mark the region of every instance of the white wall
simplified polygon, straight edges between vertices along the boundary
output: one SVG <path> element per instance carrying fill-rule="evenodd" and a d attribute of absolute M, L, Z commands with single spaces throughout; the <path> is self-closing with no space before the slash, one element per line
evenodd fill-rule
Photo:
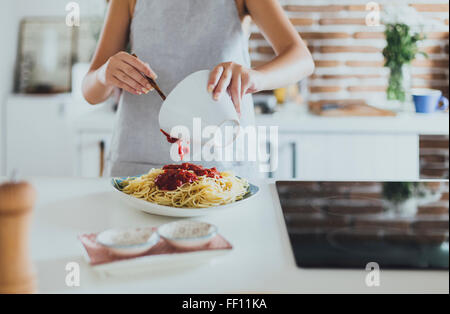
<path fill-rule="evenodd" d="M 73 1 L 65 0 L 38 0 L 40 1 L 32 0 L 14 0 L 19 8 L 19 16 L 60 16 L 66 14 L 65 8 L 66 4 L 70 2 L 74 2 L 78 3 L 80 7 L 81 17 L 88 15 L 99 15 L 103 14 L 105 6 L 106 0 L 79 0 Z M 8 0 L 12 2 L 13 0 Z"/>
<path fill-rule="evenodd" d="M 17 30 L 18 23 L 16 7 L 17 3 L 14 0 L 0 1 L 0 41 L 2 44 L 2 49 L 0 49 L 0 175 L 4 175 L 4 147 L 5 133 L 3 129 L 4 125 L 4 101 L 8 94 L 12 90 L 13 82 L 13 75 L 17 42 Z"/>
<path fill-rule="evenodd" d="M 17 45 L 20 21 L 23 17 L 34 16 L 66 16 L 65 6 L 70 1 L 54 0 L 2 0 L 0 3 L 0 41 L 2 48 L 0 51 L 0 176 L 5 175 L 4 170 L 4 132 L 3 128 L 4 124 L 4 105 L 6 97 L 11 93 L 13 87 L 14 71 L 16 59 Z M 97 15 L 103 15 L 105 8 L 106 0 L 76 0 L 80 7 L 81 19 L 81 24 L 83 20 L 83 16 Z"/>

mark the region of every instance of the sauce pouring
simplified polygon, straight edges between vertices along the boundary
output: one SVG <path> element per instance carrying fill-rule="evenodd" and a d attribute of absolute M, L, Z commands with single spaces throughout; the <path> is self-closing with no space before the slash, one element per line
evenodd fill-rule
<path fill-rule="evenodd" d="M 189 153 L 189 146 L 184 146 L 183 144 L 183 140 L 181 139 L 175 138 L 171 136 L 166 132 L 164 130 L 160 129 L 160 130 L 166 138 L 169 143 L 177 143 L 178 147 L 178 155 L 180 156 L 180 160 L 182 160 L 184 159 L 184 155 Z"/>

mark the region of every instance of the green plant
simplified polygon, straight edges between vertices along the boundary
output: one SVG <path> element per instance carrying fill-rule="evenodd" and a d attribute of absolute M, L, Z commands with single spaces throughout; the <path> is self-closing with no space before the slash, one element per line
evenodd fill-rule
<path fill-rule="evenodd" d="M 420 197 L 424 196 L 424 193 L 421 189 L 421 184 L 417 182 L 385 182 L 383 185 L 383 194 L 384 198 L 394 203 L 400 203 L 412 197 Z"/>
<path fill-rule="evenodd" d="M 424 53 L 419 51 L 418 42 L 425 38 L 419 33 L 413 33 L 408 25 L 400 23 L 386 25 L 385 35 L 387 44 L 383 51 L 383 55 L 385 58 L 385 66 L 390 69 L 389 85 L 387 91 L 387 97 L 391 100 L 396 100 L 405 101 L 406 97 L 406 92 L 403 86 L 403 66 L 411 63 L 419 53 L 428 56 Z"/>

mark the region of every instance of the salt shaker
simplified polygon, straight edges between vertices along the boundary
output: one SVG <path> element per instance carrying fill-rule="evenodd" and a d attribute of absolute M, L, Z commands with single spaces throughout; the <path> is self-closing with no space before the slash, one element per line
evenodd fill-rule
<path fill-rule="evenodd" d="M 28 293 L 32 293 L 36 292 L 35 277 L 31 262 L 29 255 L 29 250 L 28 237 L 32 211 L 36 198 L 36 192 L 32 185 L 26 182 L 8 182 L 0 185 L 0 294 Z"/>

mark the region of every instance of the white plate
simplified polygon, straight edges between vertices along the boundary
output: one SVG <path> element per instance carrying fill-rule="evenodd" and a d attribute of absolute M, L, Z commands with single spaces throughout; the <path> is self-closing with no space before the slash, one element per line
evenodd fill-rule
<path fill-rule="evenodd" d="M 146 201 L 145 200 L 136 198 L 121 191 L 121 182 L 129 178 L 125 177 L 120 178 L 111 178 L 111 184 L 113 189 L 121 198 L 124 201 L 130 206 L 136 209 L 152 214 L 174 217 L 194 217 L 206 215 L 221 210 L 232 207 L 247 201 L 255 196 L 259 192 L 259 187 L 250 183 L 247 194 L 245 195 L 243 199 L 233 203 L 206 208 L 179 208 L 161 205 Z"/>

